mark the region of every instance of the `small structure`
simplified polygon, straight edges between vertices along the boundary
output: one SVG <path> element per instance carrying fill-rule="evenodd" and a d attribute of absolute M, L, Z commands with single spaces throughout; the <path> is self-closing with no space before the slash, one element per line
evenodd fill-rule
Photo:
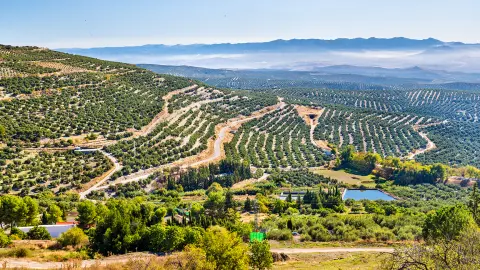
<path fill-rule="evenodd" d="M 90 154 L 95 152 L 99 150 L 97 149 L 89 149 L 87 148 L 83 149 L 80 147 L 75 147 L 74 151 L 75 153 Z"/>
<path fill-rule="evenodd" d="M 40 225 L 37 227 L 42 227 L 46 228 L 49 233 L 52 236 L 50 237 L 56 238 L 60 236 L 63 233 L 72 228 L 76 226 L 75 224 L 63 224 L 59 225 Z M 28 226 L 30 227 L 19 227 L 17 228 L 24 232 L 27 233 L 34 227 L 32 226 Z"/>

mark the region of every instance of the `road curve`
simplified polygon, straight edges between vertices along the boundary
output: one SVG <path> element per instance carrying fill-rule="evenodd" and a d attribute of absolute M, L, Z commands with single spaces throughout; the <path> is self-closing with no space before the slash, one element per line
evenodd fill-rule
<path fill-rule="evenodd" d="M 116 172 L 121 170 L 123 168 L 120 164 L 117 159 L 110 154 L 100 149 L 96 150 L 102 153 L 102 154 L 112 161 L 114 165 L 114 169 L 101 180 L 91 187 L 84 191 L 79 193 L 80 197 L 80 199 L 85 199 L 87 194 L 94 190 L 98 190 L 98 186 L 99 187 L 109 180 L 112 175 Z"/>
<path fill-rule="evenodd" d="M 251 120 L 259 118 L 265 115 L 274 111 L 275 110 L 268 110 L 249 117 L 237 119 L 231 119 L 227 122 L 226 126 L 222 127 L 214 143 L 214 151 L 212 155 L 204 159 L 189 165 L 188 167 L 195 167 L 206 163 L 210 163 L 216 160 L 222 156 L 222 148 L 225 138 L 226 134 L 234 127 L 240 124 L 242 124 Z M 274 106 L 276 110 L 282 108 L 286 105 L 285 104 L 282 99 L 279 99 L 279 102 Z M 181 167 L 187 167 L 186 165 Z"/>

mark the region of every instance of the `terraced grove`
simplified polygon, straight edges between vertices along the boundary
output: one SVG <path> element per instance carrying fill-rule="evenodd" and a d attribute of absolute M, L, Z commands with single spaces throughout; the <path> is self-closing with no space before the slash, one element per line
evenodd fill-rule
<path fill-rule="evenodd" d="M 326 161 L 323 151 L 311 142 L 310 137 L 310 129 L 299 115 L 293 106 L 289 105 L 272 112 L 260 118 L 244 124 L 236 131 L 233 140 L 226 147 L 227 157 L 235 159 L 241 159 L 248 162 L 257 167 L 268 168 L 289 168 L 314 167 L 324 165 Z"/>

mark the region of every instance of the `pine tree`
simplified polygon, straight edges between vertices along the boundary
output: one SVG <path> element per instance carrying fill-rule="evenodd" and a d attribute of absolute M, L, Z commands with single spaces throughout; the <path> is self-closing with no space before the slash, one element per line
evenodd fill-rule
<path fill-rule="evenodd" d="M 311 205 L 312 209 L 319 209 L 321 205 L 321 202 L 318 194 L 314 193 L 311 201 Z"/>
<path fill-rule="evenodd" d="M 247 213 L 248 212 L 252 211 L 252 203 L 249 197 L 248 196 L 244 204 L 244 209 Z"/>
<path fill-rule="evenodd" d="M 297 204 L 297 208 L 300 208 L 302 204 L 302 199 L 300 195 L 297 195 L 296 204 Z"/>
<path fill-rule="evenodd" d="M 290 191 L 286 199 L 286 202 L 291 203 L 292 201 L 292 196 Z"/>
<path fill-rule="evenodd" d="M 45 211 L 44 213 L 43 211 L 41 220 L 43 225 L 49 224 L 48 223 L 48 218 Z"/>
<path fill-rule="evenodd" d="M 226 211 L 230 208 L 234 209 L 235 207 L 235 202 L 233 197 L 233 193 L 229 189 L 226 193 L 225 198 L 225 211 Z"/>
<path fill-rule="evenodd" d="M 290 218 L 287 222 L 287 227 L 289 230 L 293 230 L 293 224 L 291 219 Z"/>
<path fill-rule="evenodd" d="M 468 203 L 469 208 L 473 215 L 474 219 L 479 226 L 480 224 L 480 195 L 478 192 L 478 184 L 476 181 L 473 186 L 473 189 L 471 194 L 470 195 L 470 199 Z"/>

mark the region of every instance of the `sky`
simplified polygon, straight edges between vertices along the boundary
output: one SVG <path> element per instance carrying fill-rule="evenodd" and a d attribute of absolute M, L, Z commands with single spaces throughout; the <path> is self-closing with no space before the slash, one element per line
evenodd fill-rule
<path fill-rule="evenodd" d="M 480 43 L 480 0 L 277 0 L 88 0 L 15 0 L 1 2 L 0 13 L 0 44 L 23 45 L 33 45 L 52 48 L 81 48 L 115 46 L 129 46 L 149 44 L 175 44 L 218 43 L 229 42 L 234 43 L 268 41 L 278 39 L 307 38 L 332 39 L 338 38 L 373 37 L 385 38 L 401 36 L 410 38 L 421 39 L 431 37 L 446 41 L 458 41 L 470 43 Z"/>

